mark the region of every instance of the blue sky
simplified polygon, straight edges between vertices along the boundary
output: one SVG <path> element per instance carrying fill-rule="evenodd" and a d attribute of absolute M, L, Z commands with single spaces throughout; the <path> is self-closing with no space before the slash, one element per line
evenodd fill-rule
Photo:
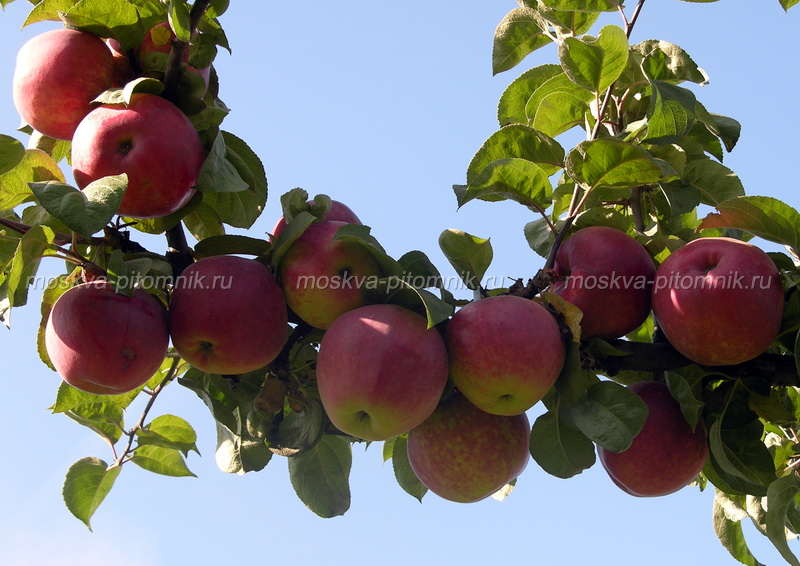
<path fill-rule="evenodd" d="M 59 381 L 37 358 L 34 339 L 38 319 L 37 294 L 29 306 L 14 313 L 12 332 L 0 331 L 2 390 L 0 412 L 5 465 L 0 466 L 0 564 L 118 565 L 122 566 L 261 562 L 318 565 L 503 563 L 657 565 L 732 563 L 711 529 L 711 495 L 688 488 L 664 499 L 635 499 L 613 487 L 600 465 L 566 482 L 546 475 L 532 460 L 511 497 L 502 503 L 491 500 L 472 505 L 451 504 L 429 494 L 422 506 L 395 485 L 390 465 L 382 465 L 379 447 L 356 449 L 352 477 L 352 509 L 344 518 L 323 521 L 304 508 L 291 490 L 284 461 L 276 457 L 266 471 L 244 477 L 223 475 L 214 465 L 215 428 L 205 408 L 191 392 L 174 385 L 159 400 L 153 415 L 172 413 L 188 419 L 198 431 L 202 458 L 191 456 L 189 464 L 200 479 L 170 479 L 127 466 L 94 521 L 94 535 L 70 515 L 59 498 L 64 473 L 75 460 L 87 456 L 108 457 L 108 448 L 88 430 L 47 411 Z M 495 112 L 498 96 L 518 72 L 490 76 L 491 41 L 495 26 L 514 1 L 439 1 L 259 2 L 235 0 L 223 19 L 235 56 L 222 55 L 216 63 L 222 80 L 221 96 L 234 111 L 224 126 L 249 142 L 265 161 L 272 195 L 265 214 L 250 233 L 264 235 L 279 215 L 278 195 L 297 185 L 347 202 L 395 257 L 414 248 L 425 251 L 448 276 L 452 272 L 435 244 L 442 229 L 453 226 L 492 239 L 496 258 L 490 275 L 531 276 L 542 264 L 523 241 L 522 228 L 531 214 L 519 205 L 472 203 L 458 213 L 449 186 L 463 181 L 473 151 L 496 129 Z M 734 116 L 743 123 L 743 139 L 726 163 L 740 175 L 749 193 L 777 196 L 798 208 L 796 150 L 798 77 L 795 39 L 800 9 L 786 16 L 774 0 L 731 0 L 707 5 L 665 0 L 646 4 L 633 40 L 664 39 L 683 46 L 710 75 L 711 84 L 696 91 L 710 111 Z M 20 0 L 0 14 L 0 133 L 13 133 L 19 122 L 10 97 L 14 54 L 27 37 L 50 28 L 44 23 L 18 31 L 29 4 Z M 748 527 L 753 549 L 763 563 L 780 564 L 780 557 Z M 556 60 L 552 45 L 529 57 L 519 69 Z"/>

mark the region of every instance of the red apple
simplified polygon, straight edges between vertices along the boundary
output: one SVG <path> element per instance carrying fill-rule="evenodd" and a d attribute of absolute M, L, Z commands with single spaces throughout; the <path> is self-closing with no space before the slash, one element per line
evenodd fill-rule
<path fill-rule="evenodd" d="M 66 291 L 56 302 L 48 318 L 45 335 L 46 349 L 53 365 L 65 381 L 76 388 L 95 394 L 120 394 L 141 386 L 155 374 L 165 358 L 169 341 L 166 311 L 158 300 L 143 291 L 135 291 L 131 297 L 115 293 L 113 285 L 101 280 L 79 285 Z"/>
<path fill-rule="evenodd" d="M 384 440 L 408 432 L 429 417 L 436 407 L 447 381 L 447 354 L 441 335 L 434 329 L 427 329 L 426 319 L 415 313 L 396 305 L 383 304 L 367 306 L 345 313 L 334 322 L 323 338 L 317 362 L 317 380 L 320 396 L 326 412 L 335 426 L 347 433 L 362 439 L 375 441 Z"/>
<path fill-rule="evenodd" d="M 584 315 L 581 324 L 582 337 L 618 338 L 638 328 L 649 315 L 652 281 L 655 274 L 655 265 L 646 249 L 634 239 L 623 232 L 609 227 L 594 226 L 580 230 L 566 240 L 557 253 L 554 269 L 557 280 L 551 285 L 551 290 L 581 309 Z"/>
<path fill-rule="evenodd" d="M 552 315 L 541 305 L 520 297 L 507 295 L 488 298 L 467 305 L 454 316 L 447 326 L 446 339 L 450 362 L 450 374 L 456 387 L 474 404 L 483 411 L 497 415 L 516 415 L 524 412 L 541 399 L 556 381 L 564 364 L 565 348 L 558 325 Z"/>
<path fill-rule="evenodd" d="M 133 98 L 130 105 L 104 105 L 92 111 L 81 123 L 75 133 L 72 146 L 72 163 L 76 182 L 81 188 L 102 177 L 127 173 L 129 183 L 119 210 L 120 215 L 143 218 L 165 216 L 177 211 L 189 201 L 194 193 L 193 189 L 204 161 L 204 149 L 198 134 L 186 116 L 175 106 L 164 98 L 147 94 L 137 94 Z"/>
<path fill-rule="evenodd" d="M 201 260 L 186 269 L 177 280 L 170 304 L 170 325 L 173 344 L 184 359 L 202 371 L 215 374 L 243 374 L 266 366 L 277 357 L 288 337 L 287 311 L 281 290 L 271 272 L 262 264 L 256 261 L 233 256 L 216 256 Z"/>
<path fill-rule="evenodd" d="M 730 238 L 702 238 L 691 242 L 675 252 L 659 267 L 653 292 L 653 309 L 660 327 L 671 344 L 686 357 L 700 364 L 710 366 L 741 364 L 762 354 L 776 338 L 781 325 L 784 297 L 778 270 L 770 258 L 760 249 L 750 244 Z"/>
<path fill-rule="evenodd" d="M 120 88 L 135 78 L 135 74 L 129 59 L 124 53 L 121 44 L 113 38 L 108 38 L 105 42 L 112 54 L 114 66 L 112 86 Z"/>
<path fill-rule="evenodd" d="M 525 414 L 510 416 L 491 415 L 480 410 L 459 395 L 446 401 L 421 425 L 409 433 L 407 449 L 409 460 L 413 470 L 422 483 L 439 496 L 452 501 L 466 503 L 475 502 L 493 494 L 521 474 L 527 464 L 529 453 L 528 449 L 530 426 Z"/>
<path fill-rule="evenodd" d="M 164 73 L 175 35 L 173 34 L 168 22 L 162 22 L 152 27 L 146 34 L 139 48 L 138 55 L 138 61 L 141 68 L 146 74 Z M 199 75 L 204 81 L 207 89 L 209 83 L 210 73 L 210 66 L 202 69 L 198 69 L 188 64 L 191 52 L 187 49 L 183 52 L 182 60 L 185 70 Z"/>
<path fill-rule="evenodd" d="M 372 256 L 357 243 L 335 240 L 334 235 L 347 223 L 334 221 L 315 222 L 292 245 L 280 263 L 280 278 L 289 307 L 306 323 L 317 328 L 326 329 L 343 313 L 362 306 L 368 301 L 366 295 L 369 278 L 380 274 L 380 268 Z"/>
<path fill-rule="evenodd" d="M 673 398 L 664 384 L 653 382 L 643 382 L 629 386 L 648 406 L 649 414 L 642 430 L 634 440 L 630 448 L 622 453 L 613 453 L 598 447 L 600 460 L 614 483 L 631 495 L 642 497 L 663 496 L 679 490 L 692 481 L 703 469 L 708 452 L 705 429 L 701 422 L 693 432 L 685 419 L 679 405 Z"/>
<path fill-rule="evenodd" d="M 21 48 L 17 56 L 13 82 L 13 96 L 15 105 L 23 120 L 36 130 L 50 137 L 61 139 L 71 139 L 79 123 L 91 111 L 91 101 L 112 86 L 114 67 L 112 54 L 100 38 L 90 34 L 68 29 L 59 29 L 43 33 L 32 38 Z"/>
<path fill-rule="evenodd" d="M 330 210 L 319 220 L 338 221 L 350 224 L 363 224 L 355 213 L 346 205 L 338 201 L 332 200 Z M 273 240 L 277 238 L 287 225 L 285 220 L 282 216 L 275 225 L 271 233 Z M 308 201 L 309 205 L 313 204 L 313 201 Z"/>

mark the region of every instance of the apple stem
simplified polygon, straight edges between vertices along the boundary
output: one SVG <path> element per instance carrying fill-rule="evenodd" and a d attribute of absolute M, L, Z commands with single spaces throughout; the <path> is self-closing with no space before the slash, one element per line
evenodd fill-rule
<path fill-rule="evenodd" d="M 177 92 L 179 80 L 183 71 L 182 61 L 185 50 L 189 47 L 189 43 L 175 38 L 172 42 L 172 47 L 168 57 L 164 80 L 165 88 L 164 93 L 164 97 L 173 100 Z M 193 5 L 190 12 L 190 36 L 193 35 L 203 16 L 210 4 L 210 0 L 196 0 Z"/>

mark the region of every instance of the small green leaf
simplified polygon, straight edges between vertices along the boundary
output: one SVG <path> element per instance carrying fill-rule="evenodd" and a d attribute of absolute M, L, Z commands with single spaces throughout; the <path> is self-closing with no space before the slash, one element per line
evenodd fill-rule
<path fill-rule="evenodd" d="M 329 518 L 342 515 L 350 508 L 350 497 L 349 476 L 352 463 L 351 445 L 345 439 L 327 434 L 310 450 L 288 459 L 290 479 L 295 492 L 303 503 L 320 517 Z"/>
<path fill-rule="evenodd" d="M 756 427 L 741 427 L 737 429 L 727 429 L 723 431 L 721 418 L 711 425 L 709 432 L 709 445 L 710 451 L 721 471 L 731 476 L 740 482 L 748 483 L 748 490 L 755 495 L 761 495 L 761 490 L 755 493 L 759 486 L 767 487 L 774 479 L 775 475 L 774 463 L 768 450 L 761 441 L 761 434 Z"/>
<path fill-rule="evenodd" d="M 650 81 L 651 89 L 650 106 L 648 111 L 647 134 L 648 139 L 676 136 L 684 136 L 692 127 L 695 117 L 696 97 L 690 90 L 661 81 Z"/>
<path fill-rule="evenodd" d="M 628 188 L 677 179 L 677 172 L 666 162 L 655 158 L 639 146 L 613 139 L 601 139 L 583 142 L 568 154 L 566 161 L 567 172 L 574 179 L 589 188 L 601 186 L 616 188 Z"/>
<path fill-rule="evenodd" d="M 508 86 L 501 97 L 498 108 L 498 120 L 501 126 L 512 124 L 528 124 L 528 118 L 525 111 L 528 101 L 534 92 L 548 80 L 557 75 L 564 74 L 559 65 L 542 65 L 534 68 L 526 72 Z"/>
<path fill-rule="evenodd" d="M 520 7 L 513 10 L 506 15 L 498 26 L 495 32 L 492 60 L 493 74 L 497 74 L 512 68 L 524 59 L 530 53 L 553 41 L 543 33 L 538 20 L 536 11 L 526 7 Z"/>
<path fill-rule="evenodd" d="M 549 412 L 537 418 L 533 426 L 530 439 L 530 453 L 539 466 L 549 474 L 564 479 L 572 477 L 593 466 L 596 460 L 594 445 L 589 439 L 580 432 L 567 426 L 561 422 L 556 414 Z"/>
<path fill-rule="evenodd" d="M 53 230 L 45 226 L 34 226 L 22 237 L 10 265 L 7 282 L 7 294 L 11 307 L 21 306 L 27 303 L 28 290 L 38 270 L 41 259 L 56 237 Z"/>
<path fill-rule="evenodd" d="M 426 317 L 428 329 L 431 329 L 453 316 L 454 309 L 453 305 L 437 297 L 432 293 L 424 289 L 420 289 L 416 287 L 403 276 L 392 276 L 379 281 L 385 284 L 387 293 L 385 300 L 387 303 L 401 305 Z"/>
<path fill-rule="evenodd" d="M 455 190 L 459 207 L 475 199 L 479 199 L 492 202 L 503 200 L 512 200 L 534 210 L 547 208 L 550 204 L 552 197 L 552 187 L 549 181 L 547 173 L 536 163 L 521 158 L 509 158 L 492 162 L 475 182 L 464 189 Z"/>
<path fill-rule="evenodd" d="M 726 511 L 726 502 L 729 497 L 720 490 L 716 490 L 713 506 L 713 525 L 716 534 L 722 544 L 735 559 L 747 566 L 765 566 L 754 557 L 749 548 L 745 539 L 741 523 L 741 517 L 736 520 L 732 519 Z"/>
<path fill-rule="evenodd" d="M 159 474 L 174 477 L 197 477 L 188 468 L 180 450 L 156 445 L 146 444 L 136 448 L 132 462 L 144 469 Z"/>
<path fill-rule="evenodd" d="M 111 490 L 121 470 L 118 466 L 110 467 L 103 461 L 97 458 L 84 458 L 72 465 L 67 473 L 62 493 L 66 506 L 73 515 L 80 520 L 91 530 L 90 519 Z"/>
<path fill-rule="evenodd" d="M 563 166 L 565 153 L 563 148 L 556 140 L 541 132 L 525 125 L 513 124 L 502 128 L 491 136 L 478 151 L 471 161 L 467 173 L 467 183 L 471 185 L 479 183 L 486 175 L 486 171 L 494 162 L 510 158 L 519 158 L 535 163 L 549 176 L 560 170 Z"/>
<path fill-rule="evenodd" d="M 576 126 L 583 124 L 585 115 L 589 108 L 588 103 L 595 97 L 591 91 L 575 84 L 565 73 L 561 72 L 544 81 L 533 93 L 528 100 L 525 107 L 525 112 L 530 126 L 550 136 L 556 136 Z"/>
<path fill-rule="evenodd" d="M 25 148 L 22 143 L 12 137 L 5 135 L 0 135 L 0 175 L 12 170 L 20 163 L 25 155 Z"/>
<path fill-rule="evenodd" d="M 547 257 L 555 239 L 555 235 L 549 223 L 543 217 L 526 224 L 524 228 L 524 234 L 527 242 L 531 249 L 543 258 Z"/>
<path fill-rule="evenodd" d="M 710 159 L 697 159 L 688 163 L 683 175 L 683 182 L 694 187 L 700 191 L 701 202 L 715 207 L 724 202 L 745 194 L 744 188 L 738 176 L 732 171 L 723 165 Z"/>
<path fill-rule="evenodd" d="M 123 103 L 130 106 L 134 94 L 146 94 L 161 95 L 165 87 L 165 85 L 160 81 L 154 78 L 148 77 L 139 77 L 127 83 L 123 88 L 122 97 Z"/>
<path fill-rule="evenodd" d="M 585 398 L 569 409 L 569 417 L 584 435 L 607 450 L 618 453 L 623 452 L 629 448 L 647 420 L 648 410 L 643 400 L 637 395 L 618 383 L 606 381 L 595 384 L 590 388 Z"/>
<path fill-rule="evenodd" d="M 224 235 L 220 236 L 214 236 L 200 241 L 195 247 L 196 257 L 201 258 L 220 255 L 235 254 L 261 256 L 265 255 L 270 249 L 270 244 L 265 240 L 239 235 Z"/>
<path fill-rule="evenodd" d="M 593 12 L 612 11 L 617 9 L 621 4 L 620 0 L 541 0 L 542 4 L 548 7 L 561 10 L 574 11 L 584 11 Z"/>
<path fill-rule="evenodd" d="M 781 6 L 784 10 L 788 12 L 789 9 L 794 6 L 800 3 L 800 0 L 779 0 Z"/>
<path fill-rule="evenodd" d="M 169 0 L 168 20 L 171 28 L 176 37 L 181 41 L 188 43 L 191 39 L 191 28 L 189 7 L 185 0 Z"/>
<path fill-rule="evenodd" d="M 65 182 L 64 176 L 57 164 L 50 155 L 40 149 L 28 149 L 20 162 L 12 169 L 0 175 L 0 210 L 11 209 L 24 202 L 31 199 L 32 195 L 28 183 L 32 182 L 55 181 Z"/>
<path fill-rule="evenodd" d="M 624 30 L 617 26 L 610 25 L 603 28 L 597 38 L 585 37 L 581 39 L 570 37 L 564 38 L 559 47 L 559 56 L 562 68 L 569 78 L 576 84 L 599 94 L 604 91 L 615 82 L 626 68 L 629 53 L 627 37 Z"/>
<path fill-rule="evenodd" d="M 140 445 L 152 445 L 181 451 L 184 455 L 193 450 L 199 453 L 196 445 L 197 437 L 196 433 L 190 424 L 182 418 L 171 415 L 163 415 L 156 418 L 145 427 L 137 431 L 137 438 Z"/>
<path fill-rule="evenodd" d="M 272 455 L 264 439 L 251 437 L 246 431 L 242 429 L 242 435 L 235 434 L 225 425 L 217 422 L 217 448 L 215 454 L 215 460 L 219 469 L 225 473 L 243 475 L 247 473 L 264 469 L 270 461 Z"/>
<path fill-rule="evenodd" d="M 305 230 L 318 219 L 309 212 L 302 212 L 290 220 L 277 239 L 272 242 L 272 249 L 271 262 L 272 266 L 277 268 L 281 261 L 292 245 L 305 231 Z"/>
<path fill-rule="evenodd" d="M 397 438 L 393 438 L 388 440 L 383 443 L 382 452 L 382 457 L 384 463 L 392 459 L 393 455 L 394 446 Z"/>
<path fill-rule="evenodd" d="M 700 225 L 701 229 L 712 228 L 731 228 L 743 230 L 770 241 L 789 246 L 795 250 L 800 250 L 800 212 L 781 201 L 771 197 L 759 196 L 743 196 L 720 202 L 716 206 L 718 213 L 709 214 Z"/>
<path fill-rule="evenodd" d="M 227 151 L 225 138 L 220 132 L 216 138 L 200 173 L 197 184 L 198 190 L 210 193 L 234 193 L 248 190 L 249 186 L 242 178 L 237 170 L 227 157 Z"/>
<path fill-rule="evenodd" d="M 665 372 L 666 383 L 672 396 L 679 404 L 683 415 L 690 427 L 695 430 L 704 406 L 704 403 L 698 400 L 695 396 L 690 385 L 682 375 L 674 372 Z"/>
<path fill-rule="evenodd" d="M 655 40 L 646 40 L 631 46 L 632 55 L 629 61 L 629 69 L 635 65 L 634 75 L 628 82 L 633 82 L 643 79 L 642 70 L 651 80 L 662 81 L 690 81 L 701 85 L 708 81 L 708 77 L 705 73 L 694 61 L 687 52 L 677 45 L 665 41 Z"/>
<path fill-rule="evenodd" d="M 767 514 L 766 518 L 767 536 L 784 559 L 793 566 L 800 566 L 800 562 L 788 546 L 786 531 L 786 520 L 790 507 L 794 505 L 794 499 L 800 491 L 800 480 L 794 474 L 777 479 L 770 484 L 767 491 Z"/>
<path fill-rule="evenodd" d="M 104 177 L 89 184 L 82 191 L 60 182 L 31 183 L 30 186 L 38 202 L 51 214 L 71 229 L 87 237 L 101 230 L 116 214 L 128 185 L 128 178 L 126 174 L 116 176 Z"/>
<path fill-rule="evenodd" d="M 439 244 L 445 256 L 470 290 L 474 290 L 479 288 L 482 279 L 493 259 L 493 250 L 490 240 L 477 237 L 460 230 L 449 229 L 442 232 L 439 238 Z"/>
<path fill-rule="evenodd" d="M 303 451 L 313 448 L 323 435 L 325 424 L 325 414 L 320 402 L 314 399 L 309 399 L 302 412 L 296 412 L 292 410 L 287 410 L 277 430 L 271 437 L 272 444 L 280 447 Z"/>
<path fill-rule="evenodd" d="M 421 502 L 428 489 L 418 478 L 411 467 L 408 457 L 407 450 L 407 439 L 401 436 L 396 438 L 394 442 L 392 457 L 392 465 L 396 480 L 402 489 L 407 493 Z"/>
<path fill-rule="evenodd" d="M 338 229 L 333 240 L 352 242 L 358 244 L 371 254 L 373 258 L 380 267 L 383 274 L 390 275 L 402 275 L 402 269 L 396 260 L 390 257 L 376 238 L 371 235 L 371 228 L 367 226 L 355 224 L 347 224 Z"/>
<path fill-rule="evenodd" d="M 80 0 L 43 0 L 35 5 L 29 14 L 22 27 L 38 22 L 48 20 L 55 21 L 59 21 L 59 13 L 66 13 L 71 7 L 80 2 Z"/>

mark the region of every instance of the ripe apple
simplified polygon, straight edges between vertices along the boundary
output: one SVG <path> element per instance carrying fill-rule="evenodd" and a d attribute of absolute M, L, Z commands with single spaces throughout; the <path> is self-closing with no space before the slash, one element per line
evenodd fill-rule
<path fill-rule="evenodd" d="M 343 313 L 366 304 L 367 278 L 380 275 L 380 268 L 370 253 L 356 243 L 334 240 L 335 233 L 347 223 L 335 221 L 321 221 L 313 224 L 294 242 L 280 263 L 280 278 L 289 307 L 306 323 L 317 328 L 326 329 Z"/>
<path fill-rule="evenodd" d="M 136 290 L 131 297 L 115 293 L 113 285 L 100 280 L 82 284 L 68 290 L 56 302 L 49 316 L 45 333 L 46 349 L 53 365 L 65 381 L 76 388 L 95 394 L 120 394 L 141 386 L 155 374 L 165 357 L 169 341 L 166 311 L 158 300 L 143 291 Z"/>
<path fill-rule="evenodd" d="M 138 58 L 139 66 L 145 74 L 163 74 L 166 68 L 168 57 L 172 47 L 172 43 L 175 37 L 168 22 L 162 22 L 152 27 L 145 35 L 138 51 Z M 188 49 L 183 52 L 182 60 L 185 70 L 196 74 L 202 78 L 207 89 L 209 84 L 210 72 L 210 66 L 202 69 L 198 69 L 188 64 L 190 53 Z"/>
<path fill-rule="evenodd" d="M 634 239 L 623 232 L 609 227 L 593 226 L 578 231 L 564 242 L 557 254 L 554 268 L 556 279 L 550 289 L 583 311 L 583 318 L 581 324 L 582 337 L 618 338 L 634 330 L 644 322 L 650 311 L 650 298 L 655 269 L 654 263 L 646 249 Z"/>
<path fill-rule="evenodd" d="M 279 354 L 288 337 L 287 311 L 283 295 L 272 273 L 262 264 L 256 261 L 233 256 L 216 256 L 200 260 L 186 269 L 177 280 L 170 304 L 170 325 L 173 344 L 184 359 L 202 371 L 215 374 L 243 374 L 266 366 Z"/>
<path fill-rule="evenodd" d="M 114 73 L 114 64 L 112 54 L 102 40 L 92 34 L 66 29 L 58 29 L 35 36 L 22 46 L 18 54 L 13 82 L 13 96 L 15 105 L 23 120 L 36 130 L 50 137 L 67 140 L 72 138 L 79 123 L 91 111 L 91 101 L 104 91 L 111 87 Z"/>
<path fill-rule="evenodd" d="M 450 362 L 450 374 L 456 387 L 479 409 L 495 415 L 516 415 L 524 412 L 541 399 L 556 381 L 564 364 L 565 348 L 558 325 L 552 315 L 541 305 L 520 297 L 507 295 L 487 298 L 467 305 L 454 316 L 447 326 L 446 341 Z"/>
<path fill-rule="evenodd" d="M 346 205 L 338 201 L 332 200 L 330 209 L 320 220 L 338 221 L 350 224 L 363 224 L 355 213 Z M 271 233 L 273 240 L 277 238 L 287 225 L 285 220 L 282 216 L 275 225 Z M 313 201 L 308 201 L 309 206 Z"/>
<path fill-rule="evenodd" d="M 784 301 L 784 295 L 778 270 L 770 258 L 760 249 L 750 244 L 730 238 L 701 238 L 691 242 L 668 257 L 658 269 L 653 295 L 653 309 L 660 327 L 671 344 L 682 354 L 696 363 L 709 366 L 741 364 L 762 354 L 776 338 L 781 325 Z"/>
<path fill-rule="evenodd" d="M 184 114 L 170 102 L 158 96 L 147 94 L 136 94 L 129 105 L 104 105 L 92 111 L 80 124 L 73 139 L 72 158 L 75 180 L 81 188 L 102 177 L 127 173 L 129 182 L 119 210 L 120 215 L 143 218 L 165 216 L 177 211 L 189 201 L 194 193 L 193 189 L 204 161 L 204 148 L 197 132 Z"/>
<path fill-rule="evenodd" d="M 421 482 L 439 496 L 452 501 L 464 503 L 475 502 L 493 494 L 521 474 L 528 462 L 530 425 L 525 413 L 512 416 L 491 415 L 477 408 L 459 394 L 446 401 L 420 426 L 409 433 L 407 449 L 411 467 Z"/>
<path fill-rule="evenodd" d="M 322 403 L 333 424 L 341 430 L 356 437 L 372 441 L 385 440 L 409 431 L 429 417 L 436 407 L 447 381 L 447 354 L 442 338 L 436 329 L 427 329 L 426 319 L 415 313 L 396 305 L 382 304 L 367 306 L 345 313 L 334 322 L 323 338 L 317 362 L 317 382 Z"/>
<path fill-rule="evenodd" d="M 105 41 L 112 54 L 114 66 L 113 78 L 111 86 L 121 88 L 135 77 L 134 71 L 129 59 L 124 53 L 121 44 L 113 38 L 110 38 Z"/>
<path fill-rule="evenodd" d="M 677 491 L 692 481 L 703 468 L 708 452 L 705 429 L 701 421 L 693 432 L 682 414 L 679 404 L 675 401 L 664 384 L 653 382 L 643 382 L 629 386 L 648 406 L 649 414 L 642 430 L 634 440 L 630 448 L 622 453 L 613 453 L 598 447 L 600 460 L 612 480 L 622 489 L 632 495 L 642 497 L 653 497 L 666 495 Z"/>

